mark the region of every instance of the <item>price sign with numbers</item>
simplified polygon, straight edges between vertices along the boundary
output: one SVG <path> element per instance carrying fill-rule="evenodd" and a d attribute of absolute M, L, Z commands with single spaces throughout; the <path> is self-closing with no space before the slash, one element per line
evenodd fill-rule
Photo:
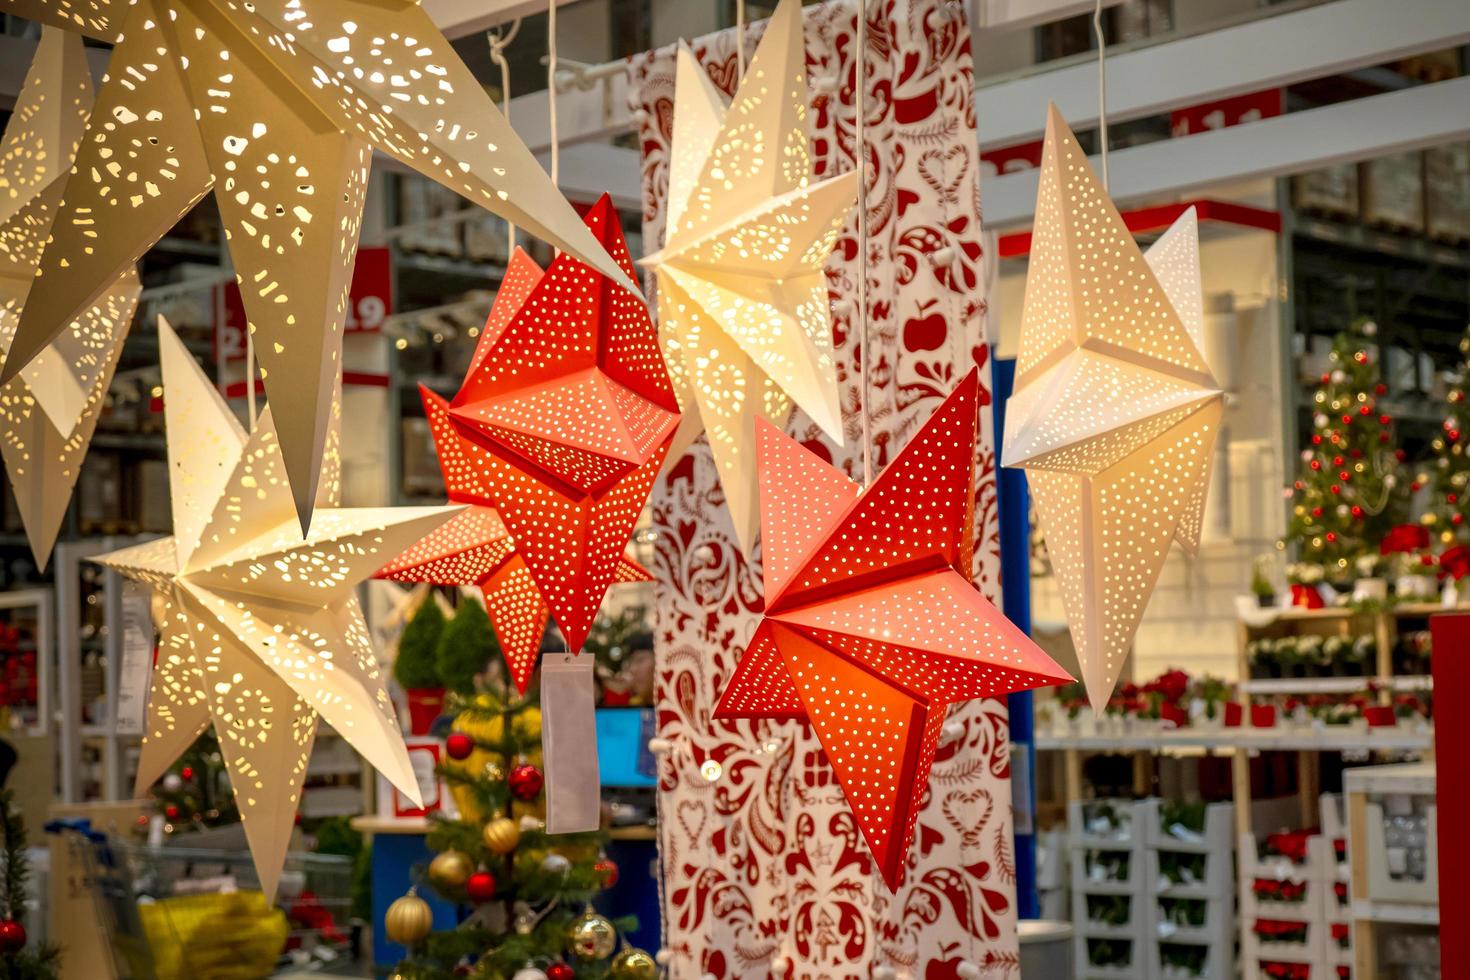
<path fill-rule="evenodd" d="M 392 310 L 392 272 L 390 250 L 385 247 L 365 247 L 358 250 L 349 295 L 349 303 L 345 326 L 345 333 L 378 333 Z M 246 352 L 246 318 L 238 284 L 233 281 L 215 287 L 214 294 L 216 357 L 228 361 L 244 360 Z"/>

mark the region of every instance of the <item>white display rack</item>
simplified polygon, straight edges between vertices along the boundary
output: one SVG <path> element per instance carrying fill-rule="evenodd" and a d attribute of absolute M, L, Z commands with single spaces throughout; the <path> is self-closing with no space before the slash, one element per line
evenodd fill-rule
<path fill-rule="evenodd" d="M 1147 815 L 1144 804 L 1123 800 L 1075 800 L 1069 803 L 1068 840 L 1071 884 L 1075 975 L 1078 980 L 1146 980 L 1148 975 L 1145 948 L 1152 929 L 1145 889 L 1146 880 L 1144 839 Z M 1127 922 L 1116 925 L 1092 921 L 1088 914 L 1088 899 L 1110 900 L 1120 897 L 1127 899 L 1129 910 Z M 1127 942 L 1131 954 L 1126 967 L 1092 965 L 1088 947 L 1104 941 Z M 1127 855 L 1128 874 L 1124 880 L 1098 880 L 1090 871 L 1089 858 L 1100 854 Z M 1088 824 L 1101 807 L 1112 807 L 1120 817 L 1118 829 L 1104 833 Z"/>
<path fill-rule="evenodd" d="M 1208 804 L 1202 833 L 1163 827 L 1161 801 L 1153 799 L 1141 803 L 1144 821 L 1146 884 L 1152 930 L 1144 949 L 1148 975 L 1155 980 L 1172 980 L 1176 977 L 1230 980 L 1235 976 L 1233 805 L 1227 802 Z M 1202 948 L 1203 964 L 1195 973 L 1165 965 L 1164 947 L 1168 945 Z M 1173 881 L 1162 870 L 1170 855 L 1203 864 L 1203 875 L 1193 880 Z M 1203 904 L 1203 922 L 1197 925 L 1183 925 L 1170 921 L 1165 909 L 1177 903 Z"/>
<path fill-rule="evenodd" d="M 1070 856 L 1067 830 L 1059 827 L 1039 833 L 1037 837 L 1037 885 L 1040 919 L 1050 921 L 1070 921 L 1069 882 Z"/>
<path fill-rule="evenodd" d="M 1311 979 L 1336 980 L 1338 965 L 1353 966 L 1352 945 L 1342 946 L 1333 935 L 1335 927 L 1350 930 L 1350 907 L 1338 901 L 1336 884 L 1347 886 L 1350 877 L 1346 862 L 1338 860 L 1334 840 L 1343 839 L 1344 823 L 1341 796 L 1324 793 L 1320 799 L 1322 833 L 1308 838 L 1305 859 L 1298 864 L 1284 857 L 1259 857 L 1257 842 L 1252 835 L 1241 836 L 1238 863 L 1239 870 L 1241 975 L 1245 980 L 1257 980 L 1265 975 L 1261 963 L 1287 963 L 1308 965 Z M 1301 943 L 1263 941 L 1254 929 L 1258 919 L 1306 923 L 1306 937 Z M 1304 885 L 1303 898 L 1298 902 L 1279 902 L 1259 897 L 1252 886 L 1259 879 Z"/>

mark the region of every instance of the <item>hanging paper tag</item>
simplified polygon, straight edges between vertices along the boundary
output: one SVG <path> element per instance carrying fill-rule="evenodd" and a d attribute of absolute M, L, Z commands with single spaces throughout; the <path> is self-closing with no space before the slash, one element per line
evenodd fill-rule
<path fill-rule="evenodd" d="M 597 753 L 593 661 L 591 653 L 575 657 L 553 654 L 544 658 L 541 667 L 542 738 L 546 786 L 546 832 L 551 834 L 597 831 L 600 824 L 600 773 Z"/>
<path fill-rule="evenodd" d="M 151 589 L 134 582 L 127 582 L 123 584 L 122 605 L 122 640 L 116 699 L 116 732 L 121 735 L 140 735 L 144 733 L 146 710 L 155 649 L 155 634 L 151 614 Z"/>

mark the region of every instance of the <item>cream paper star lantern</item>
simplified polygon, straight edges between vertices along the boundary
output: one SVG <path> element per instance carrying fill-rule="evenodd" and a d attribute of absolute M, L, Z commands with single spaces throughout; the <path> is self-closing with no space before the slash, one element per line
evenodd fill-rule
<path fill-rule="evenodd" d="M 269 407 L 248 436 L 172 330 L 161 318 L 159 326 L 174 535 L 98 557 L 97 561 L 151 587 L 163 599 L 158 650 L 137 777 L 140 796 L 211 722 L 220 744 L 263 891 L 272 896 L 283 864 L 319 718 L 326 722 L 406 795 L 418 801 L 418 787 L 355 591 L 377 568 L 457 513 L 460 507 L 334 508 L 339 472 L 334 438 L 328 438 L 328 461 L 309 534 L 300 532 Z"/>
<path fill-rule="evenodd" d="M 373 150 L 392 157 L 596 268 L 630 291 L 637 287 L 601 248 L 419 4 L 402 0 L 2 0 L 0 10 L 115 41 L 109 66 L 0 382 L 11 379 L 213 188 L 303 529 L 309 525 L 335 380 L 340 373 L 343 325 Z"/>
<path fill-rule="evenodd" d="M 1049 109 L 1023 311 L 1015 391 L 1007 407 L 1003 464 L 1024 468 L 1060 589 L 1091 705 L 1100 712 L 1111 696 L 1172 540 L 1194 553 L 1198 547 L 1212 456 L 1225 400 L 1202 354 L 1203 313 L 1197 222 L 1191 208 L 1144 254 L 1140 250 L 1055 106 Z"/>
<path fill-rule="evenodd" d="M 70 500 L 141 292 L 135 269 L 130 265 L 0 390 L 0 448 L 21 518 L 38 567 L 45 568 Z M 92 105 L 93 95 L 82 39 L 56 28 L 46 27 L 0 145 L 0 349 L 8 354 L 65 182 Z"/>
<path fill-rule="evenodd" d="M 808 96 L 799 2 L 781 0 L 728 108 L 690 50 L 682 44 L 678 52 L 665 245 L 640 263 L 653 269 L 657 282 L 660 339 L 683 416 L 670 453 L 677 458 L 703 429 L 707 434 L 742 549 L 750 551 L 759 529 L 757 474 L 754 456 L 755 420 L 760 416 L 783 428 L 795 402 L 838 444 L 844 439 L 835 367 L 830 306 L 823 266 L 857 196 L 856 171 L 814 184 L 806 122 Z"/>

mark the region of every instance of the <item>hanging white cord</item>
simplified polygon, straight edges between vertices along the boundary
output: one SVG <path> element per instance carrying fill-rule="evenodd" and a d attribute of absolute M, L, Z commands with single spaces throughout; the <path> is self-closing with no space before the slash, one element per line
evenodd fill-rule
<path fill-rule="evenodd" d="M 865 54 L 867 30 L 865 0 L 856 0 L 856 44 L 854 68 L 855 84 L 855 164 L 858 175 L 858 246 L 859 252 L 856 314 L 859 343 L 861 390 L 860 394 L 863 453 L 863 486 L 870 486 L 873 478 L 869 362 L 870 354 L 868 332 L 867 286 L 867 237 L 865 117 Z"/>
<path fill-rule="evenodd" d="M 1098 50 L 1098 76 L 1099 110 L 1098 115 L 1101 175 L 1104 191 L 1108 190 L 1109 183 L 1108 162 L 1108 131 L 1106 113 L 1106 89 L 1105 52 L 1106 42 L 1102 26 L 1103 6 L 1102 0 L 1097 0 L 1093 18 L 1093 24 Z"/>
<path fill-rule="evenodd" d="M 487 41 L 489 45 L 492 62 L 496 64 L 500 71 L 502 86 L 502 113 L 509 124 L 509 109 L 511 98 L 511 88 L 509 66 L 503 50 L 513 41 L 521 26 L 521 19 L 517 18 L 503 35 L 497 30 L 487 32 Z M 514 254 L 516 243 L 516 228 L 513 222 L 507 221 L 507 232 L 508 238 L 507 259 Z"/>
<path fill-rule="evenodd" d="M 547 85 L 549 104 L 550 158 L 550 179 L 555 186 L 559 183 L 559 149 L 557 111 L 557 10 L 559 0 L 550 0 L 549 4 L 547 28 L 548 32 Z"/>
<path fill-rule="evenodd" d="M 253 340 L 253 333 L 247 324 L 246 332 L 246 347 L 245 378 L 247 409 L 250 428 L 253 432 L 257 419 L 257 411 L 255 387 L 255 360 Z"/>
<path fill-rule="evenodd" d="M 743 77 L 745 69 L 746 14 L 744 0 L 736 0 L 736 37 L 737 59 L 737 82 Z"/>

